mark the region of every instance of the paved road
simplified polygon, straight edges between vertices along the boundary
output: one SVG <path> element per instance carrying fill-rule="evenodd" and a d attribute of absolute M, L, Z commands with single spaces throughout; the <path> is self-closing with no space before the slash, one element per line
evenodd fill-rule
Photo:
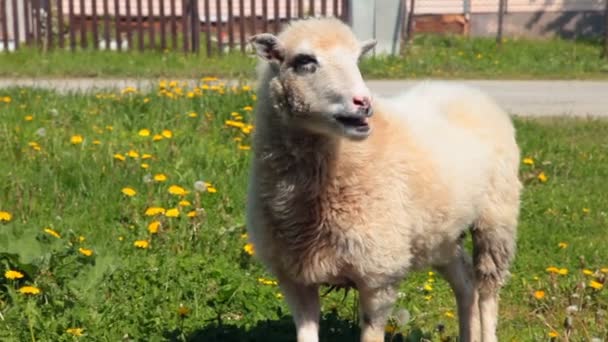
<path fill-rule="evenodd" d="M 601 116 L 608 117 L 608 81 L 504 81 L 452 80 L 446 82 L 460 82 L 481 88 L 495 98 L 505 108 L 510 112 L 518 115 L 537 116 L 567 115 L 572 116 Z M 85 91 L 93 89 L 123 88 L 127 86 L 134 86 L 140 89 L 149 89 L 157 84 L 157 80 L 116 79 L 0 79 L 0 88 L 12 86 L 29 86 L 51 88 L 60 91 Z M 400 80 L 372 80 L 367 83 L 374 93 L 385 96 L 394 95 L 410 87 L 420 81 Z M 182 80 L 192 84 L 194 80 Z"/>

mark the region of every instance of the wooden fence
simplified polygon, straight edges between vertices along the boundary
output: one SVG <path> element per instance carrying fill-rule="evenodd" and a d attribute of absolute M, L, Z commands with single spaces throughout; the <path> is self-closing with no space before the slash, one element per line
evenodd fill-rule
<path fill-rule="evenodd" d="M 209 56 L 236 50 L 245 52 L 247 47 L 246 39 L 251 34 L 261 32 L 279 32 L 282 23 L 292 19 L 313 16 L 335 16 L 349 23 L 349 0 L 0 0 L 0 52 L 16 50 L 25 45 L 39 48 L 45 51 L 55 49 L 68 49 L 75 51 L 88 49 L 125 51 L 130 50 L 182 50 L 187 53 L 203 51 Z"/>

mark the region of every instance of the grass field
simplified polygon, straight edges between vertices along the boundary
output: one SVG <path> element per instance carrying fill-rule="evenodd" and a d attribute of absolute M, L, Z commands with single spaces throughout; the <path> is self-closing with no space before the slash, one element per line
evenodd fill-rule
<path fill-rule="evenodd" d="M 294 328 L 276 284 L 255 259 L 244 235 L 244 210 L 251 129 L 251 106 L 255 106 L 256 96 L 246 85 L 228 89 L 209 79 L 194 89 L 184 89 L 178 84 L 163 81 L 158 92 L 141 94 L 135 88 L 113 93 L 64 94 L 28 89 L 0 90 L 0 292 L 0 341 L 70 341 L 78 339 L 96 341 L 293 341 Z M 587 340 L 608 338 L 608 291 L 605 284 L 608 268 L 608 153 L 608 121 L 589 119 L 536 119 L 515 119 L 522 153 L 521 177 L 525 184 L 519 234 L 519 248 L 512 277 L 502 293 L 499 334 L 501 341 Z M 395 317 L 387 328 L 387 340 L 419 341 L 422 336 L 433 341 L 454 340 L 457 333 L 454 300 L 446 282 L 429 271 L 415 273 L 403 283 Z M 323 300 L 322 340 L 327 341 L 353 341 L 356 335 L 356 292 L 328 294 Z"/>
<path fill-rule="evenodd" d="M 404 55 L 396 57 L 381 57 L 365 59 L 361 64 L 363 74 L 372 78 L 435 78 L 560 79 L 608 79 L 608 60 L 600 59 L 601 41 L 577 41 L 557 39 L 532 40 L 506 38 L 502 47 L 498 49 L 493 38 L 469 38 L 454 36 L 418 35 Z M 253 78 L 255 59 L 235 52 L 220 58 L 207 58 L 203 52 L 199 55 L 186 55 L 179 51 L 155 52 L 140 53 L 136 52 L 122 53 L 112 52 L 78 51 L 74 53 L 67 51 L 56 51 L 45 54 L 33 49 L 24 49 L 14 53 L 0 55 L 0 76 L 7 77 L 167 77 L 196 78 L 204 76 L 218 76 L 240 78 Z"/>

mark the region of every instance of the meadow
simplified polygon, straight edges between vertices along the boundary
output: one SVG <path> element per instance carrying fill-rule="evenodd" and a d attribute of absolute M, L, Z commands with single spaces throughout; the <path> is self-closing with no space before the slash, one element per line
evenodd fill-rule
<path fill-rule="evenodd" d="M 379 55 L 373 58 L 364 58 L 360 64 L 361 71 L 369 77 L 395 79 L 409 78 L 542 79 L 608 79 L 608 59 L 600 59 L 602 45 L 600 40 L 569 40 L 557 38 L 547 39 L 505 38 L 501 47 L 496 45 L 495 39 L 491 38 L 420 34 L 396 56 Z M 66 50 L 55 50 L 45 53 L 33 48 L 25 48 L 13 53 L 0 53 L 0 77 L 94 77 L 109 78 L 116 77 L 157 78 L 161 77 L 178 78 L 197 78 L 203 76 L 220 76 L 234 78 L 253 78 L 256 60 L 252 54 L 243 55 L 239 52 L 226 54 L 220 58 L 215 55 L 209 59 L 204 50 L 199 54 L 185 54 L 181 51 L 166 50 L 162 52 L 149 50 L 142 53 L 134 51 L 120 53 L 108 51 L 76 50 L 76 53 Z"/>
<path fill-rule="evenodd" d="M 256 130 L 251 116 L 257 95 L 247 84 L 227 87 L 209 76 L 192 89 L 171 80 L 161 80 L 155 92 L 143 93 L 131 87 L 118 91 L 62 94 L 25 88 L 0 90 L 0 323 L 0 341 L 293 341 L 294 329 L 276 282 L 255 259 L 255 246 L 248 244 L 243 222 L 251 136 Z M 517 255 L 510 279 L 501 296 L 499 336 L 501 341 L 599 341 L 608 339 L 608 248 L 608 121 L 596 119 L 530 119 L 514 117 L 522 152 L 521 178 L 524 183 Z M 402 284 L 397 308 L 386 330 L 387 341 L 454 341 L 458 333 L 454 299 L 447 283 L 429 269 L 413 274 Z M 357 291 L 328 293 L 323 299 L 322 341 L 353 341 L 357 335 Z"/>

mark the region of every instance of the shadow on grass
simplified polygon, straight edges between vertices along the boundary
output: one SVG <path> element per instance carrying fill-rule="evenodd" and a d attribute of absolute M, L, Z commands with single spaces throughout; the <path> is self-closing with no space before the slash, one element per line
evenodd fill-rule
<path fill-rule="evenodd" d="M 292 316 L 284 316 L 278 320 L 260 321 L 254 326 L 247 329 L 243 327 L 239 327 L 235 325 L 219 325 L 215 323 L 191 333 L 184 339 L 183 332 L 179 331 L 166 332 L 165 337 L 170 341 L 175 342 L 179 341 L 198 342 L 284 342 L 296 341 L 295 327 L 292 320 Z M 348 342 L 359 340 L 360 330 L 358 326 L 351 321 L 340 318 L 335 312 L 331 312 L 322 316 L 321 322 L 319 338 L 321 342 L 327 341 Z M 414 328 L 407 337 L 397 333 L 393 336 L 385 335 L 385 341 L 398 342 L 408 342 L 419 341 L 424 337 L 429 337 L 422 333 L 421 329 Z"/>

